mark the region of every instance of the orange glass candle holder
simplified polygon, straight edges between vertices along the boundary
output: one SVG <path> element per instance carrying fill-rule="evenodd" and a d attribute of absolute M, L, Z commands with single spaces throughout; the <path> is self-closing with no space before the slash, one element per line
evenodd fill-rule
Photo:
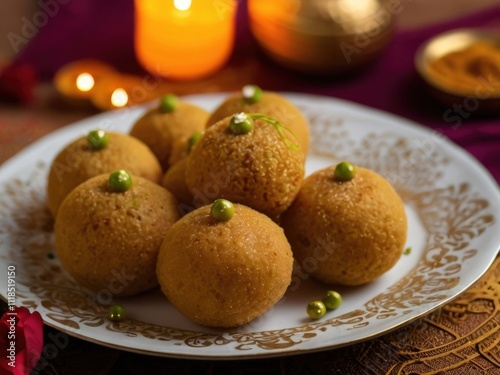
<path fill-rule="evenodd" d="M 159 92 L 152 90 L 146 90 L 143 84 L 143 80 L 139 77 L 125 74 L 116 74 L 107 77 L 107 78 L 99 81 L 94 90 L 91 100 L 92 104 L 97 108 L 101 110 L 112 110 L 135 105 L 150 101 L 159 96 Z"/>
<path fill-rule="evenodd" d="M 236 0 L 135 0 L 135 50 L 138 61 L 147 70 L 153 74 L 168 78 L 182 80 L 199 78 L 213 73 L 223 66 L 231 54 L 234 43 Z"/>
<path fill-rule="evenodd" d="M 115 70 L 107 64 L 96 60 L 87 59 L 75 61 L 68 64 L 59 69 L 54 77 L 54 84 L 57 91 L 64 100 L 70 104 L 80 106 L 88 105 L 91 97 L 94 93 L 97 85 L 104 79 L 112 75 L 117 74 Z"/>

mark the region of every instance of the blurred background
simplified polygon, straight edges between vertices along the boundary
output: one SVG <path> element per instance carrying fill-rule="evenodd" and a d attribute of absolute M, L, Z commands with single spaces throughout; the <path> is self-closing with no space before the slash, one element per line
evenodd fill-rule
<path fill-rule="evenodd" d="M 355 48 L 354 58 L 377 47 L 380 53 L 368 64 L 364 65 L 353 74 L 344 74 L 333 76 L 304 74 L 304 69 L 297 69 L 271 55 L 269 48 L 281 48 L 287 43 L 277 39 L 263 49 L 263 43 L 278 32 L 279 19 L 274 25 L 266 20 L 251 20 L 247 5 L 253 4 L 262 11 L 260 18 L 267 14 L 267 6 L 276 8 L 284 4 L 300 4 L 303 17 L 314 5 L 318 8 L 333 1 L 278 0 L 274 2 L 258 0 L 205 0 L 192 4 L 216 4 L 221 12 L 227 16 L 232 5 L 235 23 L 234 46 L 230 49 L 226 61 L 209 74 L 183 79 L 161 78 L 161 85 L 137 102 L 153 99 L 169 91 L 178 95 L 239 90 L 246 83 L 255 83 L 267 90 L 299 92 L 336 97 L 353 101 L 405 117 L 441 131 L 478 158 L 493 174 L 500 173 L 500 168 L 495 161 L 495 145 L 485 145 L 477 138 L 479 126 L 484 125 L 489 138 L 495 131 L 488 120 L 478 119 L 475 124 L 476 111 L 470 116 L 457 113 L 452 104 L 443 106 L 428 98 L 428 94 L 420 83 L 414 64 L 414 56 L 420 45 L 432 37 L 447 30 L 463 27 L 491 27 L 500 29 L 500 11 L 498 0 L 378 0 L 341 1 L 349 4 L 350 16 L 355 17 L 361 14 L 363 5 L 384 4 L 390 9 L 397 9 L 387 28 L 389 37 L 378 45 L 378 34 L 370 36 L 368 31 L 361 31 L 361 39 L 351 39 L 349 46 Z M 116 87 L 104 91 L 97 103 L 85 106 L 71 105 L 65 92 L 54 81 L 54 76 L 69 62 L 92 58 L 107 64 L 121 74 L 118 81 L 127 82 L 130 87 L 144 86 L 144 79 L 151 79 L 151 75 L 138 60 L 134 48 L 134 0 L 129 0 L 19 0 L 0 2 L 0 137 L 3 141 L 0 150 L 0 163 L 4 161 L 41 136 L 77 120 L 114 107 L 109 105 L 110 97 Z M 321 52 L 327 44 L 319 38 L 307 36 L 303 44 L 317 54 L 309 60 L 311 71 L 322 56 Z M 300 48 L 289 47 L 295 58 L 309 58 Z M 164 4 L 156 0 L 139 1 L 135 4 Z M 347 58 L 338 51 L 339 43 L 333 43 L 341 60 Z M 287 25 L 282 23 L 280 32 L 288 33 Z M 135 104 L 130 96 L 126 105 Z M 205 62 L 211 53 L 204 52 Z M 458 114 L 460 122 L 453 120 Z"/>
<path fill-rule="evenodd" d="M 467 0 L 442 0 L 438 1 L 430 0 L 411 0 L 406 1 L 402 0 L 404 4 L 404 8 L 399 17 L 399 27 L 406 28 L 411 28 L 421 26 L 452 19 L 485 8 L 489 6 L 498 4 L 498 0 L 479 0 L 475 1 Z M 17 0 L 15 1 L 4 1 L 0 2 L 0 36 L 0 58 L 4 61 L 8 61 L 13 58 L 16 54 L 9 41 L 5 36 L 10 32 L 21 34 L 21 30 L 23 26 L 22 18 L 26 17 L 30 18 L 39 8 L 39 3 L 34 0 Z M 126 0 L 121 3 L 132 3 L 132 0 Z"/>

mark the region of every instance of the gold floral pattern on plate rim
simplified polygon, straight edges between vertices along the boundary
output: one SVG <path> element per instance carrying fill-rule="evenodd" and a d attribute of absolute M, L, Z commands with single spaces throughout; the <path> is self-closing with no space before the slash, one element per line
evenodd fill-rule
<path fill-rule="evenodd" d="M 232 358 L 281 355 L 306 350 L 315 350 L 339 346 L 373 337 L 410 321 L 440 306 L 466 288 L 484 273 L 495 257 L 500 240 L 493 227 L 497 221 L 495 207 L 499 207 L 498 189 L 477 163 L 437 134 L 427 130 L 422 130 L 404 120 L 353 104 L 328 98 L 292 94 L 288 97 L 298 105 L 311 124 L 311 159 L 325 159 L 332 162 L 347 159 L 359 165 L 373 169 L 385 176 L 395 187 L 407 204 L 415 208 L 426 233 L 426 241 L 417 266 L 387 289 L 364 303 L 362 307 L 334 317 L 289 328 L 249 332 L 242 331 L 208 332 L 167 327 L 130 319 L 117 323 L 106 321 L 105 307 L 89 302 L 89 297 L 61 269 L 57 261 L 45 258 L 53 249 L 49 215 L 44 208 L 44 182 L 50 160 L 56 154 L 41 156 L 18 176 L 2 179 L 4 168 L 0 172 L 2 196 L 0 200 L 0 263 L 16 261 L 22 265 L 24 272 L 32 275 L 28 282 L 18 281 L 18 301 L 30 308 L 42 309 L 44 318 L 47 323 L 79 337 L 123 349 L 151 354 L 202 358 L 211 357 Z M 94 117 L 56 133 L 67 142 L 91 128 L 105 124 L 113 128 L 112 119 L 124 118 L 124 113 L 110 113 Z M 476 259 L 484 249 L 476 247 L 476 241 L 489 243 L 489 252 L 480 263 L 481 269 L 464 285 L 463 265 Z M 334 328 L 339 328 L 344 332 L 362 332 L 349 338 L 349 342 L 323 340 L 317 345 L 320 335 L 328 334 Z M 210 109 L 223 99 L 224 95 L 191 96 L 192 102 Z M 123 335 L 128 338 L 152 340 L 160 345 L 134 346 L 114 343 L 120 337 L 112 335 Z M 478 182 L 447 175 L 451 167 L 478 175 L 482 178 L 481 187 Z M 18 159 L 44 145 L 47 150 L 53 133 L 8 163 L 23 164 Z M 98 338 L 86 329 L 104 329 L 111 340 Z M 145 111 L 142 107 L 127 111 L 129 126 L 133 117 Z M 491 194 L 484 195 L 485 185 Z"/>

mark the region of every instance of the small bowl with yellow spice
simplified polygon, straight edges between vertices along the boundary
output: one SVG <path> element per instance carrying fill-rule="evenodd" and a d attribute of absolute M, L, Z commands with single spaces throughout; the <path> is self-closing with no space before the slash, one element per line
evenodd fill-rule
<path fill-rule="evenodd" d="M 500 31 L 494 31 L 470 29 L 458 29 L 441 34 L 424 43 L 416 53 L 415 62 L 417 71 L 427 84 L 434 97 L 446 106 L 452 106 L 461 105 L 461 109 L 469 113 L 486 114 L 500 113 Z"/>

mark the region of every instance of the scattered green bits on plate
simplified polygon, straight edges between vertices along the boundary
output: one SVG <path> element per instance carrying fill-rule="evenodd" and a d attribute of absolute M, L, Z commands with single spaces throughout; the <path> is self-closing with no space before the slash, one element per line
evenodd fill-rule
<path fill-rule="evenodd" d="M 323 295 L 322 301 L 328 310 L 332 310 L 336 309 L 340 306 L 342 302 L 342 298 L 340 294 L 337 292 L 332 290 L 328 290 L 324 296 Z"/>
<path fill-rule="evenodd" d="M 307 313 L 311 318 L 316 319 L 320 319 L 326 314 L 327 310 L 334 310 L 338 308 L 342 303 L 342 299 L 341 295 L 337 292 L 332 290 L 328 290 L 324 295 L 321 300 L 315 300 L 309 303 L 306 309 Z"/>
<path fill-rule="evenodd" d="M 318 319 L 322 317 L 326 314 L 326 307 L 325 305 L 322 301 L 318 300 L 314 300 L 308 304 L 306 309 L 307 313 L 310 317 L 314 319 Z"/>
<path fill-rule="evenodd" d="M 117 322 L 123 320 L 125 316 L 125 311 L 124 307 L 118 304 L 111 306 L 108 311 L 108 318 L 112 321 Z"/>

